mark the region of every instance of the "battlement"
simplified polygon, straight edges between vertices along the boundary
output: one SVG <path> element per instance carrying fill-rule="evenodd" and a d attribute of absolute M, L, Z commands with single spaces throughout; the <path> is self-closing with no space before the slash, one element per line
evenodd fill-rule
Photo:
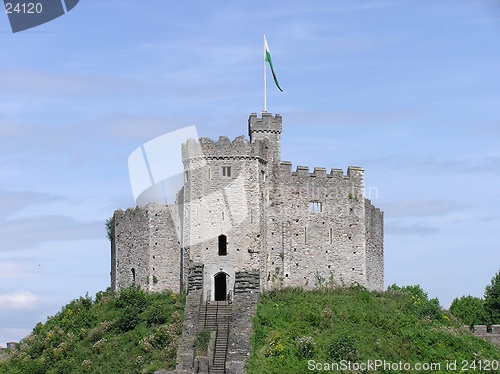
<path fill-rule="evenodd" d="M 176 205 L 138 207 L 116 212 L 114 217 L 112 249 L 112 289 L 119 290 L 135 283 L 150 291 L 169 289 L 182 292 L 203 288 L 203 297 L 210 296 L 214 300 L 223 300 L 230 290 L 237 295 L 237 273 L 255 270 L 254 290 L 270 290 L 285 286 L 312 289 L 320 285 L 319 275 L 333 285 L 361 284 L 371 290 L 383 290 L 383 213 L 365 198 L 363 168 L 350 165 L 347 169 L 300 166 L 292 167 L 292 163 L 281 160 L 282 116 L 265 112 L 251 114 L 248 119 L 249 137 L 239 136 L 232 140 L 227 137 L 188 139 L 181 146 L 184 173 L 177 176 L 185 182 L 176 199 Z M 203 264 L 203 269 L 196 283 L 189 274 L 193 264 Z"/>
<path fill-rule="evenodd" d="M 308 166 L 297 166 L 295 171 L 292 171 L 292 163 L 287 161 L 282 161 L 280 164 L 280 172 L 283 176 L 290 175 L 288 176 L 308 177 L 325 178 L 346 179 L 350 179 L 359 174 L 364 175 L 364 169 L 360 167 L 354 166 L 349 166 L 345 175 L 342 169 L 332 168 L 328 174 L 325 167 L 314 167 L 313 172 L 310 171 Z"/>
<path fill-rule="evenodd" d="M 248 122 L 248 126 L 249 136 L 253 144 L 254 141 L 253 133 L 268 133 L 281 134 L 282 130 L 282 119 L 281 115 L 277 114 L 273 117 L 272 113 L 263 112 L 260 119 L 256 113 L 252 113 L 249 118 Z"/>
<path fill-rule="evenodd" d="M 236 137 L 232 142 L 227 136 L 220 136 L 218 141 L 203 137 L 198 140 L 190 139 L 185 143 L 182 144 L 182 158 L 183 162 L 189 159 L 199 158 L 214 159 L 225 159 L 262 157 L 265 153 L 265 142 L 260 142 L 256 144 L 250 144 L 247 138 L 243 135 Z"/>
<path fill-rule="evenodd" d="M 500 346 L 500 325 L 492 325 L 491 328 L 491 332 L 488 332 L 487 327 L 486 325 L 475 325 L 474 327 L 473 325 L 472 333 L 476 336 L 488 341 L 496 345 Z M 465 326 L 466 329 L 470 330 L 468 326 Z"/>

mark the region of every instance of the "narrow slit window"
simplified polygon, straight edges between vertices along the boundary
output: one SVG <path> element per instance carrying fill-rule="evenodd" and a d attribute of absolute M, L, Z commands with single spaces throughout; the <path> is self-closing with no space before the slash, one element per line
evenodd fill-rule
<path fill-rule="evenodd" d="M 329 230 L 329 244 L 332 244 L 333 242 L 333 230 L 331 227 Z"/>
<path fill-rule="evenodd" d="M 222 169 L 222 175 L 225 177 L 231 177 L 231 166 L 223 166 Z"/>
<path fill-rule="evenodd" d="M 322 213 L 323 209 L 322 208 L 322 202 L 315 201 L 311 201 L 309 205 L 309 209 L 311 213 Z"/>
<path fill-rule="evenodd" d="M 227 237 L 224 235 L 220 235 L 218 238 L 218 255 L 221 256 L 226 256 L 227 254 Z"/>
<path fill-rule="evenodd" d="M 211 180 L 212 176 L 211 178 L 211 168 L 208 168 L 208 180 Z"/>
<path fill-rule="evenodd" d="M 304 244 L 307 244 L 307 228 L 304 228 Z"/>

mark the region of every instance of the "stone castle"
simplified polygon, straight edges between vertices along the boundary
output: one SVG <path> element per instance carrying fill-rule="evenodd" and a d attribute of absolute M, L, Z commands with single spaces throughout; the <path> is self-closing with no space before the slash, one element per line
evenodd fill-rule
<path fill-rule="evenodd" d="M 243 135 L 232 141 L 222 135 L 217 142 L 206 138 L 190 139 L 182 145 L 182 160 L 184 167 L 184 185 L 177 194 L 175 204 L 167 205 L 149 204 L 145 206 L 116 211 L 113 218 L 112 263 L 111 276 L 113 289 L 117 291 L 134 283 L 152 292 L 167 289 L 177 292 L 201 289 L 204 296 L 212 300 L 227 300 L 235 292 L 256 292 L 284 287 L 298 287 L 310 289 L 326 286 L 339 286 L 360 285 L 370 290 L 382 291 L 384 286 L 383 237 L 383 213 L 364 197 L 364 169 L 350 166 L 345 175 L 341 169 L 332 169 L 328 174 L 324 168 L 315 167 L 312 173 L 308 167 L 299 166 L 292 172 L 292 163 L 281 160 L 282 116 L 263 112 L 260 117 L 251 113 L 248 122 L 249 140 Z"/>

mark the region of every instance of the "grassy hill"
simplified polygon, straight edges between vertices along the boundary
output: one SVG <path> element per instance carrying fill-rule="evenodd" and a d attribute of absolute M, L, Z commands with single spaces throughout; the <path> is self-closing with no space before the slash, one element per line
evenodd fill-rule
<path fill-rule="evenodd" d="M 429 300 L 419 286 L 403 287 L 392 286 L 385 293 L 372 293 L 360 288 L 343 289 L 308 292 L 292 289 L 269 293 L 261 298 L 254 323 L 253 349 L 248 366 L 248 374 L 273 373 L 305 373 L 320 369 L 338 369 L 329 372 L 342 372 L 341 359 L 346 366 L 351 361 L 351 369 L 345 373 L 366 372 L 408 373 L 403 364 L 408 363 L 414 370 L 418 364 L 440 364 L 412 372 L 450 373 L 467 367 L 469 372 L 496 372 L 500 361 L 500 350 L 492 345 L 473 336 L 461 328 L 461 324 L 450 314 L 441 310 L 437 299 Z M 373 365 L 385 363 L 388 370 Z M 368 365 L 370 359 L 372 366 L 360 366 L 363 362 Z M 457 370 L 451 369 L 456 359 Z"/>
<path fill-rule="evenodd" d="M 317 371 L 342 372 L 341 362 L 352 367 L 344 373 L 401 373 L 416 372 L 449 373 L 463 369 L 466 362 L 469 372 L 492 373 L 500 361 L 500 350 L 492 345 L 473 336 L 461 328 L 461 324 L 449 313 L 441 310 L 437 299 L 429 300 L 419 286 L 402 287 L 392 286 L 385 293 L 373 293 L 361 288 L 338 289 L 309 292 L 293 289 L 287 289 L 262 295 L 254 322 L 253 346 L 248 366 L 248 374 L 309 373 L 313 368 Z M 95 298 L 86 296 L 71 302 L 44 324 L 38 324 L 31 335 L 24 339 L 17 350 L 0 357 L 0 374 L 77 373 L 150 373 L 162 368 L 174 369 L 177 344 L 182 328 L 182 318 L 185 298 L 168 292 L 148 294 L 137 288 L 129 288 L 116 295 L 108 291 L 98 293 Z M 419 364 L 440 364 L 429 369 L 413 370 Z M 381 365 L 385 361 L 387 371 L 379 367 L 355 367 L 361 364 Z M 445 367 L 457 361 L 457 370 Z M 411 365 L 412 371 L 404 370 L 404 363 Z"/>
<path fill-rule="evenodd" d="M 160 368 L 171 369 L 175 367 L 177 343 L 182 331 L 182 320 L 185 298 L 168 292 L 162 293 L 148 294 L 134 287 L 123 290 L 118 296 L 109 291 L 98 293 L 94 299 L 87 296 L 73 301 L 64 307 L 58 314 L 49 318 L 45 324 L 39 323 L 28 337 L 22 340 L 17 351 L 9 352 L 0 359 L 0 373 L 16 374 L 73 373 L 151 373 Z"/>

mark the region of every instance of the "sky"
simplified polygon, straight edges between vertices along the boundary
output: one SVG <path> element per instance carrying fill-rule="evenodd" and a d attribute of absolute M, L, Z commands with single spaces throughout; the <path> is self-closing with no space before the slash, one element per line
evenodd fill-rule
<path fill-rule="evenodd" d="M 175 130 L 194 125 L 199 135 L 214 139 L 247 135 L 248 115 L 263 111 L 263 36 L 265 32 L 282 92 L 276 90 L 268 73 L 267 111 L 283 115 L 282 159 L 300 165 L 347 169 L 351 165 L 365 168 L 366 196 L 385 213 L 385 285 L 419 285 L 447 309 L 454 298 L 466 295 L 481 297 L 500 265 L 500 0 L 354 1 L 316 0 L 234 1 L 82 0 L 71 12 L 44 25 L 13 34 L 6 15 L 0 17 L 0 345 L 23 338 L 35 326 L 76 298 L 110 287 L 110 246 L 103 223 L 116 210 L 135 206 L 129 179 L 127 160 L 133 150 L 152 139 Z"/>

